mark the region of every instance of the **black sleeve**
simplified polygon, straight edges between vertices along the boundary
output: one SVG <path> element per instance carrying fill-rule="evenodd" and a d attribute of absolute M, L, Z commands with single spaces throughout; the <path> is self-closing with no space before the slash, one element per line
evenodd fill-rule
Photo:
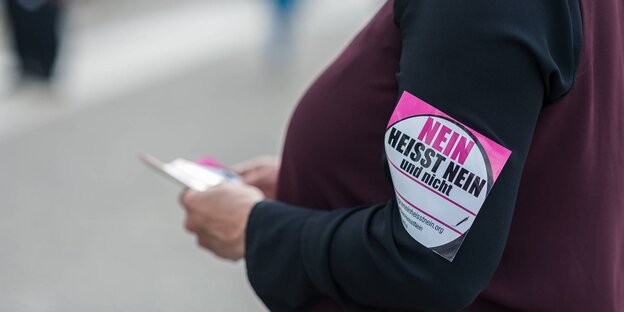
<path fill-rule="evenodd" d="M 395 20 L 401 30 L 403 43 L 398 79 L 400 91 L 408 91 L 461 122 L 511 150 L 512 154 L 453 262 L 448 261 L 421 245 L 408 234 L 402 225 L 395 200 L 377 206 L 345 209 L 331 212 L 321 212 L 270 201 L 261 202 L 253 210 L 248 224 L 246 254 L 249 280 L 260 298 L 274 311 L 304 310 L 321 297 L 330 297 L 351 308 L 371 307 L 434 311 L 455 311 L 469 304 L 484 289 L 499 263 L 507 238 L 523 166 L 542 104 L 561 98 L 571 87 L 576 70 L 580 48 L 580 13 L 577 1 L 555 0 L 521 0 L 509 1 L 406 0 L 395 2 Z"/>

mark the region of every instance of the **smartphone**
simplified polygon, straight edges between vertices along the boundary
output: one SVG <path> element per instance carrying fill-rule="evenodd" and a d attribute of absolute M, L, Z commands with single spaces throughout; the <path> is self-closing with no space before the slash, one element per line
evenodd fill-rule
<path fill-rule="evenodd" d="M 240 178 L 235 174 L 223 167 L 216 166 L 203 165 L 184 159 L 179 158 L 167 163 L 161 161 L 153 156 L 146 154 L 140 154 L 139 159 L 152 168 L 177 182 L 183 186 L 196 191 L 205 191 L 223 182 L 227 182 L 240 183 Z"/>

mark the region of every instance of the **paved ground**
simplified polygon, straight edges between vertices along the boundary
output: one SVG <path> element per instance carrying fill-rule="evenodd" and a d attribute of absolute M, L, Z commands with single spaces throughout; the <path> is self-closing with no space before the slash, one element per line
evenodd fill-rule
<path fill-rule="evenodd" d="M 142 63 L 136 67 L 118 68 L 103 79 L 100 72 L 91 69 L 67 70 L 53 100 L 46 94 L 13 95 L 0 99 L 0 312 L 79 311 L 263 311 L 262 307 L 248 286 L 243 265 L 224 262 L 197 248 L 192 237 L 182 230 L 182 212 L 177 205 L 178 188 L 147 169 L 135 159 L 138 152 L 148 152 L 167 160 L 181 155 L 190 159 L 209 153 L 229 164 L 258 154 L 278 152 L 284 128 L 293 104 L 310 81 L 340 49 L 373 12 L 379 1 L 369 1 L 364 5 L 337 4 L 318 0 L 329 7 L 312 6 L 300 36 L 297 56 L 293 64 L 279 73 L 268 71 L 264 63 L 262 42 L 241 33 L 227 35 L 236 42 L 229 48 L 197 57 L 198 53 L 184 54 L 184 60 L 172 61 L 167 53 L 147 58 L 169 69 L 165 71 L 152 71 L 153 63 Z M 96 41 L 84 43 L 95 34 L 110 32 L 112 28 L 76 34 L 74 46 L 91 45 L 68 53 L 67 67 L 105 62 L 110 57 L 119 57 L 106 64 L 132 62 L 132 50 L 121 53 L 102 43 L 108 54 L 97 56 L 88 53 L 99 50 Z M 146 18 L 145 23 L 160 23 L 156 15 Z M 210 44 L 198 42 L 198 49 L 210 49 Z M 150 29 L 140 21 L 133 20 L 136 27 Z M 260 7 L 244 14 L 260 14 Z M 143 69 L 151 75 L 138 75 Z"/>

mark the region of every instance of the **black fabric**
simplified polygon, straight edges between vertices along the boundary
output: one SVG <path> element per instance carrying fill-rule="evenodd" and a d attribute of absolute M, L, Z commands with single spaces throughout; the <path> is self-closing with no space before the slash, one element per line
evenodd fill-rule
<path fill-rule="evenodd" d="M 17 0 L 7 0 L 6 5 L 12 33 L 14 45 L 18 56 L 21 73 L 26 76 L 32 76 L 36 78 L 49 79 L 53 76 L 60 42 L 60 33 L 59 31 L 62 12 L 61 4 L 57 1 L 48 1 L 41 6 L 33 10 L 26 9 Z"/>
<path fill-rule="evenodd" d="M 408 91 L 461 122 L 511 150 L 512 154 L 453 262 L 449 262 L 418 243 L 403 228 L 395 201 L 370 207 L 353 208 L 324 212 L 266 201 L 255 206 L 248 225 L 246 258 L 250 282 L 261 299 L 272 311 L 298 311 L 312 308 L 317 300 L 327 296 L 351 309 L 368 308 L 389 308 L 432 311 L 455 311 L 470 304 L 485 287 L 498 265 L 505 245 L 523 167 L 540 110 L 545 103 L 560 98 L 571 88 L 578 63 L 581 39 L 579 7 L 576 1 L 555 0 L 551 1 L 524 0 L 510 1 L 405 0 L 395 2 L 395 20 L 401 30 L 403 47 L 398 78 L 400 93 Z"/>

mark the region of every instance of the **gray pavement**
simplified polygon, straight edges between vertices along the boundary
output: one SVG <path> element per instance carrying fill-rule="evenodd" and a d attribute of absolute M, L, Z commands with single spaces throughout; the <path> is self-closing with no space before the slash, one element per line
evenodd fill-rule
<path fill-rule="evenodd" d="M 263 46 L 248 46 L 235 52 L 206 59 L 180 72 L 172 73 L 103 98 L 89 98 L 90 103 L 64 103 L 62 98 L 52 103 L 30 103 L 39 109 L 62 112 L 1 137 L 0 142 L 0 312 L 95 311 L 264 311 L 263 307 L 249 287 L 242 264 L 223 261 L 197 247 L 192 236 L 182 230 L 183 214 L 177 203 L 178 187 L 149 170 L 136 160 L 137 152 L 148 152 L 165 160 L 181 157 L 192 159 L 209 154 L 231 164 L 256 155 L 278 153 L 290 111 L 305 88 L 372 13 L 375 5 L 367 5 L 339 19 L 335 27 L 312 27 L 300 37 L 296 62 L 278 73 L 267 70 L 262 58 Z"/>

